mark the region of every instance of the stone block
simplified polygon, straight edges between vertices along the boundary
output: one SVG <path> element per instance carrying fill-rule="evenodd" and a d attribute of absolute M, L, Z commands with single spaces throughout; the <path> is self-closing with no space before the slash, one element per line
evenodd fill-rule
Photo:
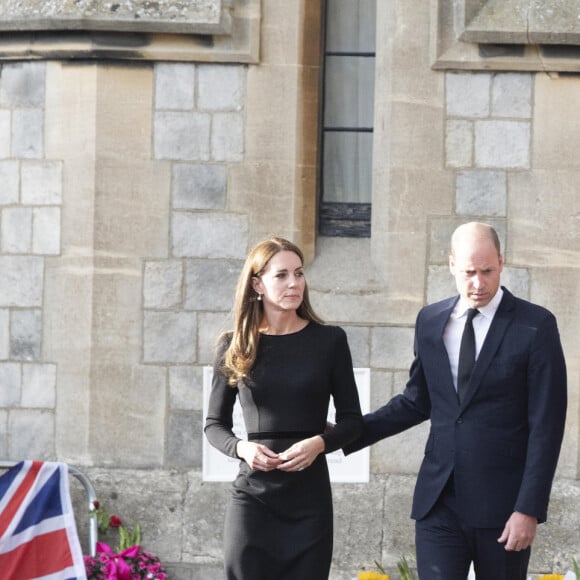
<path fill-rule="evenodd" d="M 492 85 L 492 116 L 497 117 L 526 118 L 530 118 L 532 114 L 532 98 L 533 76 L 528 73 L 498 73 L 494 75 Z"/>
<path fill-rule="evenodd" d="M 0 256 L 0 307 L 33 307 L 41 305 L 42 296 L 44 263 L 42 258 L 27 256 Z"/>
<path fill-rule="evenodd" d="M 0 384 L 3 386 L 0 390 L 0 407 L 5 408 L 14 408 L 20 406 L 22 392 L 21 369 L 19 363 L 9 362 L 0 363 Z"/>
<path fill-rule="evenodd" d="M 0 109 L 0 159 L 10 157 L 11 155 L 11 112 L 8 110 L 4 110 Z"/>
<path fill-rule="evenodd" d="M 452 168 L 468 167 L 472 165 L 473 159 L 473 124 L 471 121 L 459 120 L 449 120 L 446 124 L 446 166 Z"/>
<path fill-rule="evenodd" d="M 506 174 L 502 172 L 476 170 L 458 172 L 456 178 L 456 213 L 463 215 L 488 216 L 506 216 L 507 181 Z"/>
<path fill-rule="evenodd" d="M 42 158 L 44 151 L 43 141 L 44 139 L 44 116 L 42 110 L 34 109 L 16 109 L 12 111 L 11 157 L 27 159 L 38 159 Z"/>
<path fill-rule="evenodd" d="M 211 116 L 205 113 L 163 112 L 156 112 L 154 120 L 154 150 L 156 159 L 165 159 L 191 161 L 208 161 L 210 156 L 210 126 Z"/>
<path fill-rule="evenodd" d="M 369 348 L 370 340 L 370 332 L 368 327 L 364 326 L 345 326 L 344 329 L 347 335 L 347 338 L 353 362 L 353 367 L 361 367 L 365 368 L 369 366 L 370 362 L 370 352 Z"/>
<path fill-rule="evenodd" d="M 54 413 L 46 410 L 35 410 L 24 409 L 11 411 L 8 422 L 10 435 L 9 444 L 9 459 L 18 460 L 25 458 L 43 461 L 55 459 L 54 437 L 55 427 Z"/>
<path fill-rule="evenodd" d="M 8 457 L 8 412 L 5 410 L 0 410 L 0 452 L 2 455 L 2 457 Z"/>
<path fill-rule="evenodd" d="M 211 158 L 215 161 L 225 161 L 232 162 L 241 161 L 244 156 L 244 118 L 242 114 L 238 113 L 215 113 L 212 117 L 211 146 Z"/>
<path fill-rule="evenodd" d="M 56 364 L 22 364 L 22 393 L 21 406 L 31 408 L 43 408 L 54 409 L 56 401 Z"/>
<path fill-rule="evenodd" d="M 156 110 L 190 110 L 194 108 L 195 102 L 195 65 L 187 63 L 157 63 L 155 66 L 155 106 Z"/>
<path fill-rule="evenodd" d="M 62 190 L 63 174 L 62 162 L 58 161 L 44 161 L 40 162 L 23 162 L 21 171 L 22 173 L 22 203 L 30 205 L 58 205 L 62 203 Z"/>
<path fill-rule="evenodd" d="M 143 339 L 144 357 L 144 362 L 171 363 L 191 363 L 196 362 L 196 344 L 197 322 L 195 314 L 186 312 L 166 312 L 144 311 L 144 335 Z"/>
<path fill-rule="evenodd" d="M 222 333 L 229 330 L 233 327 L 231 316 L 224 313 L 205 313 L 199 315 L 198 342 L 198 360 L 200 364 L 211 365 L 214 361 L 215 357 L 217 340 Z"/>
<path fill-rule="evenodd" d="M 169 369 L 169 405 L 171 410 L 200 411 L 203 409 L 203 367 L 199 366 L 185 365 L 183 366 L 171 366 Z"/>
<path fill-rule="evenodd" d="M 475 126 L 475 166 L 485 168 L 496 168 L 527 169 L 530 165 L 530 136 L 531 128 L 529 122 L 515 121 L 492 121 L 476 121 Z"/>
<path fill-rule="evenodd" d="M 487 73 L 459 73 L 451 72 L 446 74 L 446 107 L 447 115 L 453 117 L 478 118 L 484 118 L 489 116 L 490 112 L 490 98 L 491 74 Z"/>
<path fill-rule="evenodd" d="M 61 211 L 59 207 L 42 207 L 33 209 L 32 236 L 32 251 L 34 254 L 47 255 L 56 255 L 60 254 L 61 233 Z"/>
<path fill-rule="evenodd" d="M 227 311 L 231 310 L 238 278 L 243 265 L 241 261 L 217 260 L 194 260 L 186 262 L 185 272 L 185 308 L 189 310 L 206 311 Z"/>
<path fill-rule="evenodd" d="M 394 376 L 397 374 L 389 371 L 379 371 L 371 370 L 371 396 L 370 407 L 371 411 L 378 409 L 389 401 L 393 395 L 393 388 Z"/>
<path fill-rule="evenodd" d="M 39 309 L 27 310 L 13 310 L 11 314 L 10 336 L 10 355 L 11 359 L 32 361 L 39 360 L 41 352 L 42 326 L 42 311 Z"/>
<path fill-rule="evenodd" d="M 2 252 L 10 254 L 17 254 L 30 253 L 32 248 L 32 208 L 12 207 L 3 209 L 1 223 L 2 227 L 1 242 Z"/>
<path fill-rule="evenodd" d="M 239 259 L 245 259 L 248 242 L 248 221 L 246 216 L 233 214 L 212 214 L 181 212 L 173 212 L 172 237 L 172 252 L 175 257 L 210 258 Z"/>
<path fill-rule="evenodd" d="M 245 91 L 244 85 L 246 68 L 238 65 L 200 64 L 198 68 L 198 110 L 217 111 L 223 110 L 238 111 L 243 110 Z"/>
<path fill-rule="evenodd" d="M 166 462 L 168 466 L 175 467 L 195 467 L 200 468 L 202 464 L 202 415 L 201 411 L 195 412 L 170 412 L 167 433 L 167 442 L 166 446 L 167 450 Z"/>
<path fill-rule="evenodd" d="M 398 327 L 377 327 L 371 329 L 371 350 L 370 363 L 373 368 L 388 369 L 408 369 L 413 359 L 413 339 L 414 333 L 412 328 Z"/>
<path fill-rule="evenodd" d="M 227 182 L 227 168 L 223 165 L 189 164 L 176 164 L 173 167 L 172 207 L 176 209 L 224 209 L 226 204 Z"/>
<path fill-rule="evenodd" d="M 457 293 L 455 282 L 451 274 L 448 266 L 429 266 L 427 278 L 427 296 L 426 300 L 429 305 L 454 295 Z"/>
<path fill-rule="evenodd" d="M 504 266 L 501 276 L 501 284 L 507 288 L 515 295 L 526 300 L 530 300 L 530 282 L 528 269 L 511 267 L 504 265 Z"/>
<path fill-rule="evenodd" d="M 0 80 L 0 107 L 13 108 L 41 108 L 44 106 L 45 90 L 46 64 L 44 62 L 20 62 L 16 63 L 5 63 L 2 68 L 2 72 Z"/>
<path fill-rule="evenodd" d="M 167 309 L 182 305 L 183 266 L 181 261 L 170 260 L 168 261 L 148 261 L 145 265 L 143 287 L 144 285 L 144 307 L 148 308 Z"/>
<path fill-rule="evenodd" d="M 5 360 L 9 358 L 10 346 L 10 311 L 7 309 L 0 309 L 0 360 Z"/>

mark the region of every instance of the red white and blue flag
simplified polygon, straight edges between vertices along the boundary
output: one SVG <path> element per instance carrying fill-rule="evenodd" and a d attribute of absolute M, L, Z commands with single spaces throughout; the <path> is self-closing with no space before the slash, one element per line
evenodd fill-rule
<path fill-rule="evenodd" d="M 87 580 L 69 492 L 68 466 L 63 463 L 22 461 L 0 477 L 0 577 L 4 580 Z"/>

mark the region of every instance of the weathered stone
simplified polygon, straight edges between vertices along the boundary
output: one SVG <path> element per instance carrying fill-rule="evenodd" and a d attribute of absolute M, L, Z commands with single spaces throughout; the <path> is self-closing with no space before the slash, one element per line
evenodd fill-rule
<path fill-rule="evenodd" d="M 479 118 L 488 117 L 490 112 L 490 93 L 491 75 L 486 73 L 456 73 L 452 72 L 446 74 L 446 105 L 447 115 L 454 117 Z"/>
<path fill-rule="evenodd" d="M 169 421 L 167 435 L 167 464 L 172 467 L 201 467 L 202 463 L 202 419 L 201 412 L 172 412 L 169 416 Z"/>
<path fill-rule="evenodd" d="M 7 161 L 0 161 L 0 183 L 2 183 L 2 187 L 0 189 L 0 205 L 8 205 L 17 203 L 19 199 L 19 188 L 20 182 L 19 167 L 19 163 L 16 161 L 5 160 Z"/>
<path fill-rule="evenodd" d="M 471 166 L 473 161 L 473 123 L 470 121 L 456 120 L 448 120 L 446 126 L 446 166 L 455 168 Z"/>
<path fill-rule="evenodd" d="M 244 153 L 244 119 L 241 113 L 214 113 L 212 122 L 211 143 L 211 158 L 215 161 L 224 161 L 233 162 L 242 160 Z"/>
<path fill-rule="evenodd" d="M 9 254 L 15 254 L 30 253 L 32 248 L 32 208 L 14 207 L 16 208 L 5 208 L 2 212 L 2 220 L 1 218 L 2 230 L 1 242 L 2 251 Z"/>
<path fill-rule="evenodd" d="M 198 329 L 199 343 L 198 351 L 200 364 L 209 365 L 213 364 L 215 357 L 217 341 L 220 335 L 224 332 L 232 329 L 232 325 L 231 316 L 221 313 L 204 313 L 199 315 L 199 325 Z"/>
<path fill-rule="evenodd" d="M 55 409 L 56 399 L 56 365 L 52 364 L 22 364 L 22 396 L 21 403 L 22 407 Z"/>
<path fill-rule="evenodd" d="M 10 433 L 8 458 L 14 460 L 31 459 L 42 461 L 54 459 L 54 413 L 46 410 L 38 410 L 18 409 L 12 411 L 9 416 L 8 427 Z"/>
<path fill-rule="evenodd" d="M 144 307 L 163 309 L 171 308 L 182 305 L 183 265 L 181 261 L 149 261 L 145 264 L 144 279 L 143 283 L 144 289 Z"/>
<path fill-rule="evenodd" d="M 47 255 L 58 255 L 60 252 L 61 236 L 61 209 L 58 207 L 42 207 L 33 209 L 32 246 L 32 251 L 34 254 Z"/>
<path fill-rule="evenodd" d="M 40 355 L 42 332 L 42 313 L 40 309 L 32 310 L 13 310 L 11 314 L 11 322 L 10 329 L 11 333 L 10 348 L 10 357 L 15 360 L 39 360 Z"/>
<path fill-rule="evenodd" d="M 172 206 L 175 209 L 225 209 L 227 186 L 227 167 L 223 165 L 185 164 L 174 164 L 173 171 Z"/>
<path fill-rule="evenodd" d="M 32 205 L 57 205 L 62 203 L 62 163 L 55 161 L 44 161 L 40 162 L 23 162 L 21 171 L 22 173 L 22 203 Z"/>
<path fill-rule="evenodd" d="M 11 155 L 11 112 L 8 110 L 0 110 L 0 159 L 10 157 Z"/>
<path fill-rule="evenodd" d="M 13 108 L 31 108 L 44 106 L 46 65 L 42 62 L 25 62 L 21 63 L 10 63 L 3 66 L 0 82 L 0 107 Z M 0 14 L 2 10 L 0 7 Z"/>
<path fill-rule="evenodd" d="M 456 189 L 456 210 L 458 214 L 481 216 L 506 216 L 507 180 L 505 172 L 483 171 L 462 171 L 457 174 Z"/>
<path fill-rule="evenodd" d="M 195 65 L 186 63 L 158 63 L 155 67 L 155 106 L 156 110 L 190 110 L 194 108 L 195 102 Z"/>
<path fill-rule="evenodd" d="M 41 258 L 25 256 L 0 256 L 0 306 L 30 307 L 40 306 L 42 299 L 44 262 Z"/>
<path fill-rule="evenodd" d="M 532 96 L 533 78 L 531 74 L 517 73 L 504 73 L 494 75 L 492 85 L 492 108 L 491 113 L 493 117 L 530 118 L 532 113 Z"/>
<path fill-rule="evenodd" d="M 371 350 L 370 363 L 373 368 L 390 369 L 405 369 L 409 367 L 412 361 L 413 353 L 413 337 L 414 333 L 412 328 L 392 327 L 377 327 L 371 329 Z"/>
<path fill-rule="evenodd" d="M 239 111 L 243 109 L 245 93 L 244 88 L 245 70 L 242 66 L 227 65 L 201 64 L 198 68 L 198 107 L 200 110 L 215 111 Z"/>
<path fill-rule="evenodd" d="M 184 312 L 166 312 L 144 311 L 144 362 L 160 362 L 189 363 L 196 362 L 196 329 L 197 323 L 195 314 Z"/>
<path fill-rule="evenodd" d="M 186 262 L 185 285 L 185 308 L 189 310 L 204 311 L 229 311 L 232 307 L 236 285 L 242 266 L 242 262 L 219 260 L 193 260 Z"/>
<path fill-rule="evenodd" d="M 10 327 L 9 323 L 10 319 L 10 311 L 7 309 L 0 309 L 0 360 L 6 360 L 9 358 L 10 344 Z"/>
<path fill-rule="evenodd" d="M 360 367 L 365 368 L 369 366 L 370 362 L 370 351 L 369 347 L 370 341 L 370 332 L 368 327 L 344 326 L 344 329 L 347 334 L 347 338 L 353 362 L 353 367 Z"/>
<path fill-rule="evenodd" d="M 522 169 L 530 168 L 530 126 L 529 122 L 509 121 L 476 121 L 475 126 L 475 166 L 485 168 L 499 168 Z"/>
<path fill-rule="evenodd" d="M 155 116 L 154 129 L 154 150 L 156 159 L 189 160 L 207 161 L 210 156 L 210 115 L 204 113 L 156 112 Z"/>
<path fill-rule="evenodd" d="M 28 159 L 40 159 L 43 155 L 44 151 L 43 144 L 44 135 L 43 124 L 43 111 L 36 109 L 16 109 L 12 111 L 12 119 L 11 152 L 13 157 Z"/>
<path fill-rule="evenodd" d="M 19 407 L 21 402 L 21 395 L 22 389 L 20 364 L 12 362 L 0 363 L 0 384 L 2 384 L 2 389 L 0 389 L 0 407 L 5 408 L 10 408 Z"/>
<path fill-rule="evenodd" d="M 172 245 L 173 255 L 177 257 L 208 258 L 244 259 L 246 254 L 248 230 L 247 216 L 228 214 L 203 214 L 179 212 L 173 212 Z"/>
<path fill-rule="evenodd" d="M 199 366 L 185 365 L 183 366 L 171 366 L 169 369 L 169 405 L 171 410 L 200 411 L 203 409 L 203 367 Z"/>

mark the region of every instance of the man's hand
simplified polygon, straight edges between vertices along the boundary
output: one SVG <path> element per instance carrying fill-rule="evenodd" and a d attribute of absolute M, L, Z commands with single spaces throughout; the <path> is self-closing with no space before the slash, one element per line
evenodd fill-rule
<path fill-rule="evenodd" d="M 513 512 L 508 520 L 501 535 L 498 539 L 498 543 L 505 543 L 505 551 L 519 551 L 524 550 L 530 546 L 535 538 L 537 527 L 537 518 L 517 512 Z"/>

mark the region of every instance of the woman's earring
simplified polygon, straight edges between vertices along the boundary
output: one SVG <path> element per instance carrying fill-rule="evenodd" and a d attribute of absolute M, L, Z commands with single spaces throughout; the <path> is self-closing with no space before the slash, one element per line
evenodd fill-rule
<path fill-rule="evenodd" d="M 263 295 L 259 294 L 258 293 L 257 298 L 258 301 L 262 301 L 262 296 Z"/>

